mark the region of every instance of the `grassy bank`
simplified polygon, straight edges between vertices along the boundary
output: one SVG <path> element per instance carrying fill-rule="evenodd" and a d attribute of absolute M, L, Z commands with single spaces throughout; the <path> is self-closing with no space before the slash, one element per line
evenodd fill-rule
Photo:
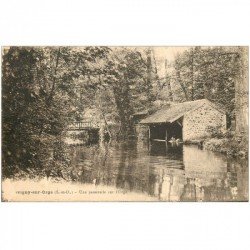
<path fill-rule="evenodd" d="M 248 143 L 246 139 L 228 138 L 208 138 L 204 140 L 203 145 L 204 149 L 205 149 L 226 154 L 229 156 L 235 157 L 248 158 Z"/>

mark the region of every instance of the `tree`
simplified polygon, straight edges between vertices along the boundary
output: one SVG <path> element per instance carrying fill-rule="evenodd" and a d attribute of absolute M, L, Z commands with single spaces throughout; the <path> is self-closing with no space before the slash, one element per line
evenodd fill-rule
<path fill-rule="evenodd" d="M 168 71 L 168 62 L 166 58 L 165 63 L 165 79 L 168 90 L 168 98 L 171 103 L 173 100 L 173 95 L 171 86 L 170 81 L 171 81 L 171 77 Z"/>
<path fill-rule="evenodd" d="M 3 104 L 3 174 L 8 175 L 12 174 L 17 166 L 26 171 L 31 168 L 42 169 L 51 167 L 52 162 L 60 164 L 63 162 L 65 154 L 63 154 L 63 137 L 69 123 L 76 118 L 76 110 L 82 107 L 76 97 L 77 92 L 75 87 L 79 86 L 79 78 L 95 74 L 98 69 L 93 68 L 92 64 L 96 65 L 96 61 L 106 56 L 107 48 L 91 47 L 86 47 L 82 49 L 70 47 L 12 47 L 6 49 L 3 58 L 3 76 L 2 80 L 3 86 L 2 100 Z"/>
<path fill-rule="evenodd" d="M 235 86 L 235 106 L 236 113 L 235 111 L 236 123 L 236 134 L 237 136 L 241 136 L 248 137 L 248 48 L 246 47 L 239 47 L 236 49 L 239 54 L 239 73 L 237 79 L 236 77 Z"/>
<path fill-rule="evenodd" d="M 203 48 L 199 47 L 191 48 L 182 54 L 177 56 L 174 62 L 174 77 L 176 86 L 181 86 L 175 91 L 176 99 L 183 101 L 190 101 L 205 98 L 222 105 L 226 110 L 232 119 L 234 117 L 235 99 L 235 82 L 239 71 L 238 60 L 238 53 L 235 53 L 234 48 L 228 47 L 227 48 L 221 47 L 207 47 Z"/>
<path fill-rule="evenodd" d="M 151 83 L 152 85 L 149 67 L 151 71 L 153 67 L 148 65 L 152 62 L 148 58 L 148 54 L 139 52 L 136 48 L 112 48 L 99 75 L 99 88 L 100 90 L 98 96 L 99 101 L 102 100 L 102 111 L 103 117 L 107 114 L 112 114 L 114 121 L 119 123 L 119 130 L 117 135 L 119 139 L 124 139 L 133 134 L 132 114 L 136 111 L 142 109 L 146 109 L 151 104 L 152 98 Z M 116 105 L 109 105 L 112 103 Z"/>

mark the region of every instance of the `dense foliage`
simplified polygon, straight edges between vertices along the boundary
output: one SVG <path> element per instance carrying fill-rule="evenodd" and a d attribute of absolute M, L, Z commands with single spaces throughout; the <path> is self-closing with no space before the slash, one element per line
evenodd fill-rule
<path fill-rule="evenodd" d="M 118 137 L 125 138 L 132 133 L 132 126 L 130 121 L 134 108 L 139 102 L 142 106 L 150 101 L 150 79 L 144 79 L 144 72 L 147 76 L 147 65 L 140 53 L 132 49 L 113 49 L 112 54 L 110 48 L 104 47 L 86 47 L 82 48 L 64 47 L 13 47 L 5 49 L 3 57 L 3 90 L 2 94 L 3 112 L 3 137 L 2 141 L 3 159 L 3 174 L 7 176 L 11 175 L 17 167 L 26 170 L 32 168 L 43 169 L 49 169 L 56 165 L 61 165 L 67 163 L 63 140 L 67 126 L 73 121 L 82 119 L 82 115 L 86 108 L 97 110 L 96 120 L 104 120 L 107 128 L 107 118 L 119 123 Z M 136 96 L 140 96 L 144 101 L 137 100 Z"/>
<path fill-rule="evenodd" d="M 17 167 L 26 170 L 30 168 L 38 168 L 42 169 L 50 168 L 58 162 L 65 162 L 63 151 L 63 137 L 65 129 L 72 120 L 76 118 L 82 105 L 76 102 L 76 93 L 77 79 L 82 75 L 91 73 L 88 63 L 94 63 L 98 58 L 102 58 L 106 52 L 106 48 L 86 48 L 80 51 L 76 49 L 61 47 L 57 48 L 51 47 L 12 47 L 5 50 L 3 58 L 3 79 L 2 97 L 3 109 L 2 114 L 3 128 L 2 144 L 3 158 L 3 175 L 7 176 L 13 173 Z"/>
<path fill-rule="evenodd" d="M 235 86 L 236 78 L 239 72 L 239 66 L 240 68 L 239 60 L 240 54 L 236 47 L 220 47 L 206 48 L 194 47 L 196 48 L 191 48 L 178 56 L 174 62 L 174 81 L 177 88 L 176 95 L 179 100 L 191 101 L 193 100 L 205 98 L 223 106 L 232 119 L 234 117 L 235 99 Z"/>

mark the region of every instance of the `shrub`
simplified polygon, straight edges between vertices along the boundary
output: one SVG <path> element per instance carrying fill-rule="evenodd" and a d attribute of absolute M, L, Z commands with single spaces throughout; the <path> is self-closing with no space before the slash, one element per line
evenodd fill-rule
<path fill-rule="evenodd" d="M 206 129 L 206 131 L 209 135 L 210 136 L 213 138 L 222 138 L 224 137 L 221 126 L 208 126 Z"/>

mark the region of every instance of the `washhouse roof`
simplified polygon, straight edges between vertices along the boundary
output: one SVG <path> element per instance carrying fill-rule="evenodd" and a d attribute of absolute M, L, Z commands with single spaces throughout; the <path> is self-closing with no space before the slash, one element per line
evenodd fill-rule
<path fill-rule="evenodd" d="M 176 104 L 172 104 L 170 107 L 166 107 L 159 110 L 153 114 L 142 120 L 141 120 L 140 124 L 145 124 L 164 123 L 169 122 L 171 123 L 175 121 L 183 116 L 187 113 L 196 109 L 204 105 L 209 105 L 216 109 L 220 112 L 224 114 L 226 114 L 226 112 L 213 103 L 206 99 L 199 99 L 201 100 L 190 101 Z"/>

